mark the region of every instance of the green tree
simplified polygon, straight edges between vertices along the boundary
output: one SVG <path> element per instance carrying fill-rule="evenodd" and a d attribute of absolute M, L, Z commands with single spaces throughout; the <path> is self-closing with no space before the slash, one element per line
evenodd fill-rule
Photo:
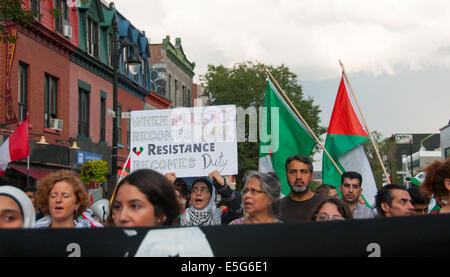
<path fill-rule="evenodd" d="M 5 43 L 8 42 L 14 42 L 15 38 L 9 31 L 6 27 L 12 24 L 16 24 L 22 27 L 28 27 L 32 25 L 34 21 L 34 14 L 29 11 L 22 10 L 23 0 L 0 0 L 0 33 L 1 41 Z"/>
<path fill-rule="evenodd" d="M 35 18 L 38 14 L 30 11 L 24 10 L 22 7 L 24 4 L 23 0 L 0 0 L 0 41 L 5 42 L 15 42 L 15 37 L 10 32 L 7 27 L 12 24 L 16 24 L 23 28 L 29 27 L 34 23 Z M 55 18 L 60 17 L 62 13 L 60 8 L 55 8 L 50 10 L 50 14 Z M 81 3 L 85 4 L 90 0 L 81 0 Z M 45 3 L 45 0 L 41 1 Z"/>
<path fill-rule="evenodd" d="M 383 181 L 383 176 L 384 172 L 382 167 L 380 163 L 375 150 L 371 141 L 367 141 L 363 146 L 367 156 L 372 169 L 373 175 L 378 188 L 382 187 Z M 383 138 L 382 134 L 378 131 L 374 131 L 370 134 L 372 134 L 373 139 L 377 146 L 383 161 L 383 157 L 388 157 L 392 151 L 395 146 L 395 142 L 388 138 Z M 396 177 L 395 172 L 396 174 L 396 169 L 391 167 L 394 166 L 395 168 L 395 162 L 385 166 L 386 171 L 391 175 L 392 180 L 395 184 Z"/>
<path fill-rule="evenodd" d="M 267 74 L 265 70 L 264 64 L 251 62 L 240 62 L 229 68 L 222 65 L 209 65 L 206 73 L 200 77 L 205 95 L 209 96 L 209 105 L 221 105 L 232 104 L 245 109 L 249 107 L 255 107 L 257 112 L 262 105 L 263 107 L 266 88 L 266 82 Z M 318 137 L 327 130 L 323 127 L 319 126 L 320 122 L 319 114 L 321 111 L 318 105 L 314 105 L 312 98 L 305 99 L 302 88 L 297 79 L 297 75 L 291 71 L 287 66 L 283 65 L 278 66 L 266 65 L 268 69 L 288 96 L 297 109 Z M 237 184 L 241 186 L 241 182 L 244 172 L 250 169 L 257 170 L 259 157 L 259 142 L 246 142 L 238 142 L 238 169 Z M 246 135 L 248 135 L 248 129 L 246 129 Z"/>
<path fill-rule="evenodd" d="M 83 164 L 81 168 L 81 178 L 82 182 L 88 185 L 93 181 L 100 183 L 105 183 L 106 181 L 106 175 L 108 172 L 108 164 L 106 161 L 100 160 L 96 160 L 94 161 L 88 161 L 84 163 Z"/>

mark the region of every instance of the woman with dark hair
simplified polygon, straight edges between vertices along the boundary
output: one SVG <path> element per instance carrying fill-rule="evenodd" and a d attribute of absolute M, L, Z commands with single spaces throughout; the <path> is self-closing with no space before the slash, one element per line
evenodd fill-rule
<path fill-rule="evenodd" d="M 425 170 L 425 179 L 421 187 L 421 191 L 425 193 L 429 196 L 434 195 L 434 198 L 440 200 L 440 208 L 439 213 L 450 213 L 450 204 L 449 206 L 450 198 L 450 158 L 448 158 L 444 161 L 436 161 L 429 165 Z"/>
<path fill-rule="evenodd" d="M 120 181 L 113 196 L 111 207 L 111 211 L 108 217 L 108 226 L 127 227 L 148 227 L 166 225 L 174 225 L 179 214 L 180 210 L 175 194 L 174 187 L 165 176 L 151 169 L 142 169 L 133 172 Z"/>
<path fill-rule="evenodd" d="M 334 197 L 330 197 L 323 200 L 319 203 L 313 211 L 311 217 L 311 221 L 324 221 L 339 220 L 354 219 L 351 211 L 347 204 L 342 200 L 338 198 Z"/>

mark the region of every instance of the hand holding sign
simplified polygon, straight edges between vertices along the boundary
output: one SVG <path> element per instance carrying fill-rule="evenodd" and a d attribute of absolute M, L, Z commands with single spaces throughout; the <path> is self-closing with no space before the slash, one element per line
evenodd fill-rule
<path fill-rule="evenodd" d="M 223 106 L 213 106 L 154 110 L 132 111 L 130 119 L 131 123 L 131 139 L 130 147 L 132 151 L 130 158 L 130 168 L 131 172 L 141 169 L 146 168 L 155 170 L 162 174 L 173 172 L 178 177 L 186 177 L 207 176 L 211 171 L 218 170 L 217 174 L 232 175 L 237 174 L 238 168 L 237 163 L 236 108 L 233 104 Z M 222 178 L 217 177 L 219 182 Z"/>
<path fill-rule="evenodd" d="M 211 180 L 214 180 L 222 186 L 224 186 L 225 182 L 222 176 L 219 171 L 215 170 L 208 175 Z"/>
<path fill-rule="evenodd" d="M 174 184 L 177 178 L 176 173 L 174 172 L 169 172 L 165 174 L 165 176 L 169 181 L 172 184 Z"/>

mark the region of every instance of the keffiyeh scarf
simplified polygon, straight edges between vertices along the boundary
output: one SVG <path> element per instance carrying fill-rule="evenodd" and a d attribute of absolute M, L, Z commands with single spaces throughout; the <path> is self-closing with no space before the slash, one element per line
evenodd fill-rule
<path fill-rule="evenodd" d="M 181 226 L 200 226 L 221 225 L 221 216 L 222 212 L 221 209 L 216 207 L 215 202 L 215 190 L 213 186 L 213 190 L 211 199 L 207 206 L 203 210 L 198 210 L 191 206 L 185 210 L 184 214 L 181 218 L 180 223 Z"/>
<path fill-rule="evenodd" d="M 47 216 L 37 221 L 35 227 L 38 228 L 49 228 L 49 227 L 51 224 L 52 219 L 51 216 Z M 85 219 L 79 217 L 74 219 L 75 228 L 91 228 L 91 225 L 89 221 Z"/>

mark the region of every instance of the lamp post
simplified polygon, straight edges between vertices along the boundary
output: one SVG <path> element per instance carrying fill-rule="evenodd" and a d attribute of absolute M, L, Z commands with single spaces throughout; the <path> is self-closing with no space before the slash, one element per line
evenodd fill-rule
<path fill-rule="evenodd" d="M 81 149 L 77 146 L 77 142 L 74 140 L 72 144 L 73 145 L 70 145 L 70 141 L 60 140 L 61 139 L 57 139 L 54 141 L 67 145 L 68 147 L 68 159 L 67 164 L 69 168 L 70 166 L 70 150 L 77 150 Z"/>
<path fill-rule="evenodd" d="M 117 125 L 118 115 L 117 95 L 118 93 L 118 72 L 120 56 L 122 49 L 128 45 L 132 45 L 125 40 L 118 37 L 118 23 L 114 15 L 112 20 L 113 32 L 112 62 L 113 72 L 113 108 L 114 112 L 113 121 L 112 152 L 111 180 L 114 187 L 116 185 L 117 177 L 117 153 L 118 131 Z M 136 55 L 135 51 L 132 51 L 132 54 L 128 57 L 127 62 L 130 72 L 134 75 L 138 73 L 140 68 L 141 62 L 140 58 Z M 111 1 L 110 6 L 111 9 L 115 9 L 115 5 Z"/>

